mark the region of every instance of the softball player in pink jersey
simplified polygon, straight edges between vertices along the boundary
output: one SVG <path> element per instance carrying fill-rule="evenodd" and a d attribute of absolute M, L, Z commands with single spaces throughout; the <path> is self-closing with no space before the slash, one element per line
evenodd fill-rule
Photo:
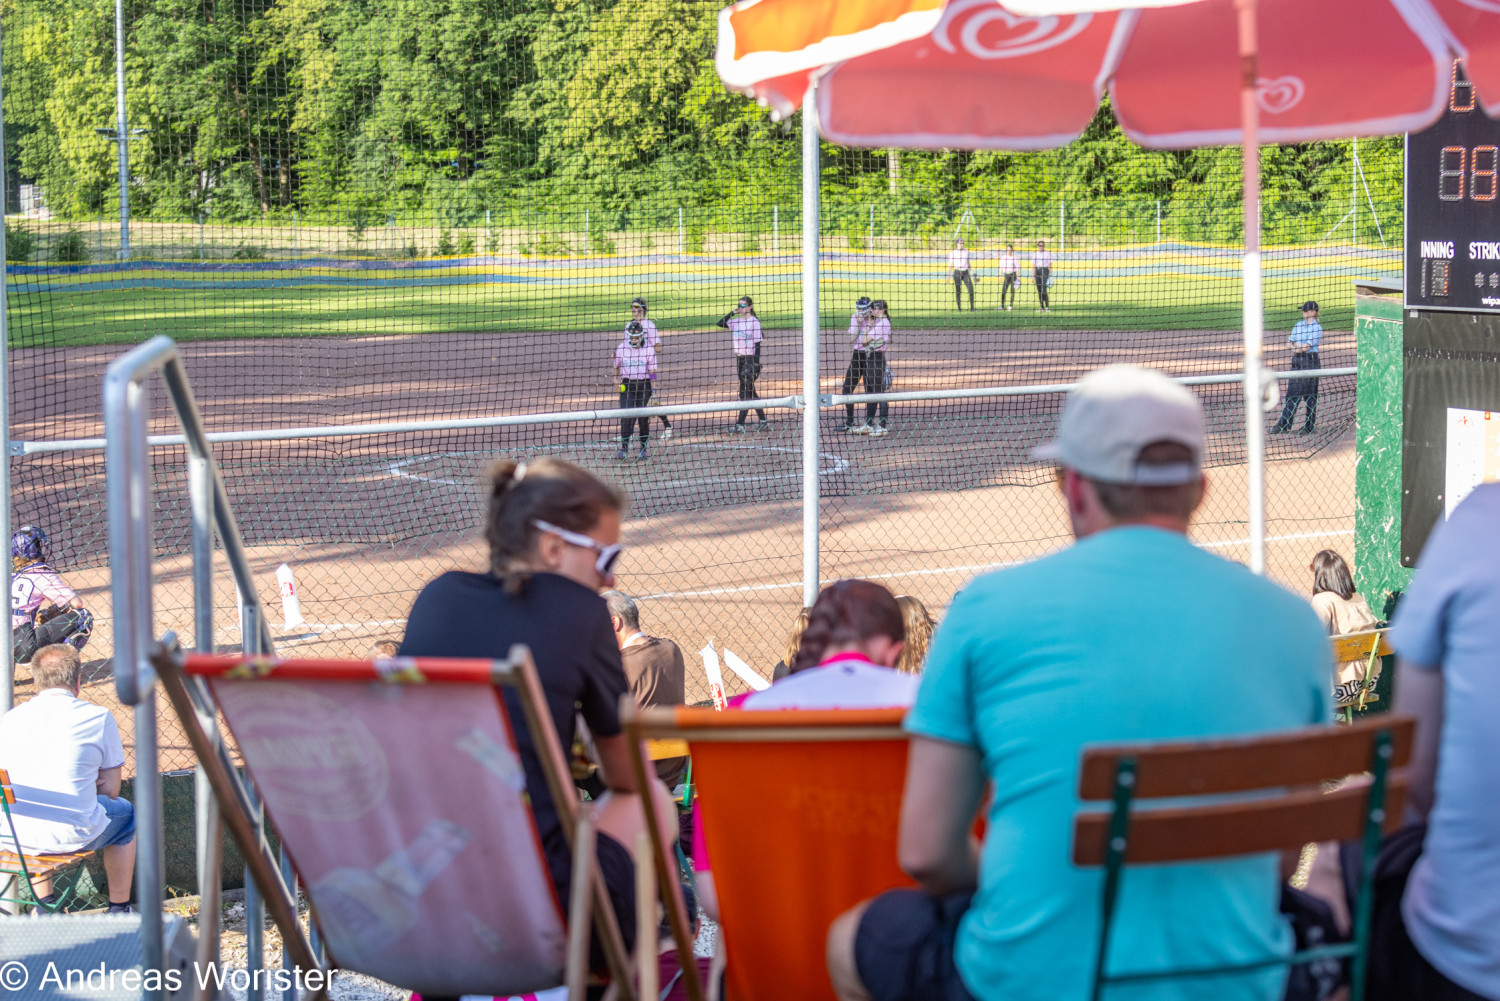
<path fill-rule="evenodd" d="M 637 296 L 631 300 L 632 319 L 641 322 L 645 333 L 645 345 L 653 350 L 657 355 L 658 365 L 660 360 L 660 350 L 661 338 L 656 324 L 648 318 L 648 307 L 645 299 L 641 296 Z M 669 440 L 674 434 L 671 420 L 665 416 L 659 416 L 664 429 L 661 435 L 661 440 Z M 653 403 L 660 403 L 659 396 L 653 395 Z"/>
<path fill-rule="evenodd" d="M 761 370 L 761 346 L 763 339 L 761 324 L 754 310 L 752 298 L 747 295 L 740 298 L 735 309 L 719 320 L 718 325 L 731 331 L 739 385 L 739 400 L 759 399 L 755 386 Z M 744 433 L 749 410 L 741 410 L 733 429 L 737 433 Z M 757 430 L 768 430 L 770 426 L 764 409 L 756 408 L 760 423 Z"/>
<path fill-rule="evenodd" d="M 640 321 L 632 320 L 627 327 L 626 338 L 616 349 L 614 355 L 614 367 L 619 383 L 621 409 L 641 408 L 647 406 L 653 391 L 653 384 L 657 377 L 657 360 L 655 350 L 647 346 L 644 326 Z M 632 430 L 638 423 L 640 446 L 637 461 L 648 459 L 649 416 L 621 418 L 620 425 L 621 446 L 615 456 L 618 461 L 626 459 Z"/>

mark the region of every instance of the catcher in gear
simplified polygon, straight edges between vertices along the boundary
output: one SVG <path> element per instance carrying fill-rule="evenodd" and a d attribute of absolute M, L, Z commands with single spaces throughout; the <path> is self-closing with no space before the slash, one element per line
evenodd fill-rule
<path fill-rule="evenodd" d="M 37 649 L 56 643 L 67 643 L 81 651 L 90 639 L 94 618 L 74 591 L 67 586 L 49 563 L 50 540 L 45 531 L 36 526 L 26 525 L 16 529 L 11 538 L 13 572 L 12 585 L 12 626 L 14 659 L 16 663 L 28 662 Z"/>
<path fill-rule="evenodd" d="M 648 316 L 649 308 L 643 296 L 637 296 L 632 299 L 630 304 L 632 319 L 641 323 L 645 333 L 645 344 L 657 353 L 659 359 L 661 339 L 657 326 Z M 670 439 L 674 433 L 671 420 L 665 416 L 658 417 L 663 426 L 662 440 Z M 648 405 L 657 405 L 660 401 L 659 395 L 654 393 Z"/>

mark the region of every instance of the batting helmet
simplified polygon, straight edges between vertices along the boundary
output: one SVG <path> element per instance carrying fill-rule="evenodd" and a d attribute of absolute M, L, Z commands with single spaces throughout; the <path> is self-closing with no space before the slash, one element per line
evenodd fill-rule
<path fill-rule="evenodd" d="M 629 342 L 632 347 L 641 347 L 644 343 L 645 337 L 644 328 L 640 321 L 632 320 L 627 326 L 626 330 Z"/>
<path fill-rule="evenodd" d="M 22 564 L 44 562 L 48 559 L 49 536 L 41 528 L 31 525 L 24 525 L 16 530 L 11 536 L 11 549 L 13 560 Z"/>

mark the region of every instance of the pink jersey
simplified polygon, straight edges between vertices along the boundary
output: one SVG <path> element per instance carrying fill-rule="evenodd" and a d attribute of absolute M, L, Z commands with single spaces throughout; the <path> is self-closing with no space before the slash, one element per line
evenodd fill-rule
<path fill-rule="evenodd" d="M 888 346 L 892 330 L 888 317 L 881 317 L 868 324 L 862 334 L 856 341 L 856 350 L 872 350 L 884 353 Z"/>
<path fill-rule="evenodd" d="M 627 340 L 618 345 L 614 357 L 614 366 L 622 379 L 645 379 L 657 374 L 657 361 L 655 352 L 650 346 L 632 347 Z"/>
<path fill-rule="evenodd" d="M 1008 251 L 1001 254 L 998 261 L 998 268 L 1001 273 L 1015 273 L 1019 272 L 1019 256 L 1013 252 Z"/>
<path fill-rule="evenodd" d="M 46 600 L 61 607 L 76 599 L 76 595 L 50 566 L 43 563 L 36 563 L 14 573 L 12 581 L 12 630 L 31 621 Z"/>
<path fill-rule="evenodd" d="M 849 328 L 849 334 L 856 350 L 862 349 L 862 340 L 870 321 L 868 316 L 856 313 L 851 316 Z"/>
<path fill-rule="evenodd" d="M 733 316 L 726 322 L 732 334 L 733 351 L 737 355 L 754 355 L 755 346 L 763 340 L 760 321 L 754 316 Z"/>
<path fill-rule="evenodd" d="M 954 249 L 950 255 L 949 260 L 949 265 L 952 270 L 970 270 L 970 252 L 966 249 Z"/>
<path fill-rule="evenodd" d="M 1045 250 L 1037 250 L 1033 256 L 1033 265 L 1034 269 L 1049 268 L 1053 266 L 1054 259 L 1052 252 Z"/>

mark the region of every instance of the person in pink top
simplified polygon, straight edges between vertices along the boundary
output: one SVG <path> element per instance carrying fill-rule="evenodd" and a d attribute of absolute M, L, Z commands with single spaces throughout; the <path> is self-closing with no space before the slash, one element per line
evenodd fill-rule
<path fill-rule="evenodd" d="M 731 330 L 733 351 L 735 356 L 740 400 L 759 399 L 755 384 L 761 372 L 761 346 L 763 339 L 761 324 L 754 310 L 752 297 L 746 295 L 739 298 L 736 308 L 718 321 L 718 326 Z M 741 410 L 733 429 L 737 433 L 745 433 L 748 410 Z M 765 409 L 755 408 L 760 422 L 757 430 L 769 430 Z"/>
<path fill-rule="evenodd" d="M 81 651 L 90 639 L 94 619 L 81 600 L 50 565 L 50 540 L 46 532 L 37 526 L 23 525 L 13 533 L 11 540 L 13 570 L 11 599 L 12 613 L 13 656 L 15 664 L 29 662 L 36 650 L 57 643 L 66 643 Z"/>
<path fill-rule="evenodd" d="M 788 675 L 765 690 L 736 697 L 729 702 L 730 710 L 763 711 L 786 709 L 862 709 L 908 707 L 914 703 L 921 678 L 895 670 L 906 641 L 904 616 L 895 596 L 887 588 L 867 580 L 849 579 L 824 587 L 810 610 L 808 622 Z M 719 917 L 701 816 L 695 806 L 692 860 L 700 903 L 711 918 Z"/>
<path fill-rule="evenodd" d="M 1002 288 L 1001 307 L 1006 310 L 1012 310 L 1019 287 L 1019 273 L 1020 261 L 1013 244 L 1007 244 L 1004 251 L 999 258 L 999 269 L 1004 281 Z M 1007 304 L 1007 292 L 1010 296 Z"/>
<path fill-rule="evenodd" d="M 971 271 L 970 255 L 962 239 L 957 239 L 949 258 L 949 265 L 954 285 L 957 308 L 962 311 L 962 287 L 967 286 L 971 312 L 975 309 L 974 298 L 974 282 Z"/>
<path fill-rule="evenodd" d="M 646 335 L 642 322 L 633 319 L 627 327 L 626 338 L 615 350 L 614 367 L 619 384 L 621 409 L 645 408 L 652 396 L 654 383 L 658 374 L 656 353 L 646 342 Z M 638 423 L 640 446 L 637 462 L 648 458 L 649 417 L 626 417 L 621 419 L 620 428 L 621 446 L 615 456 L 616 460 L 626 460 L 632 428 Z"/>
<path fill-rule="evenodd" d="M 645 299 L 641 296 L 635 296 L 631 302 L 632 319 L 641 323 L 645 334 L 645 345 L 656 353 L 659 366 L 661 338 L 657 326 L 648 316 L 648 307 Z M 670 439 L 674 433 L 672 423 L 667 416 L 658 416 L 664 428 L 660 439 L 664 441 Z M 661 402 L 659 382 L 653 394 L 652 403 L 657 405 Z"/>

